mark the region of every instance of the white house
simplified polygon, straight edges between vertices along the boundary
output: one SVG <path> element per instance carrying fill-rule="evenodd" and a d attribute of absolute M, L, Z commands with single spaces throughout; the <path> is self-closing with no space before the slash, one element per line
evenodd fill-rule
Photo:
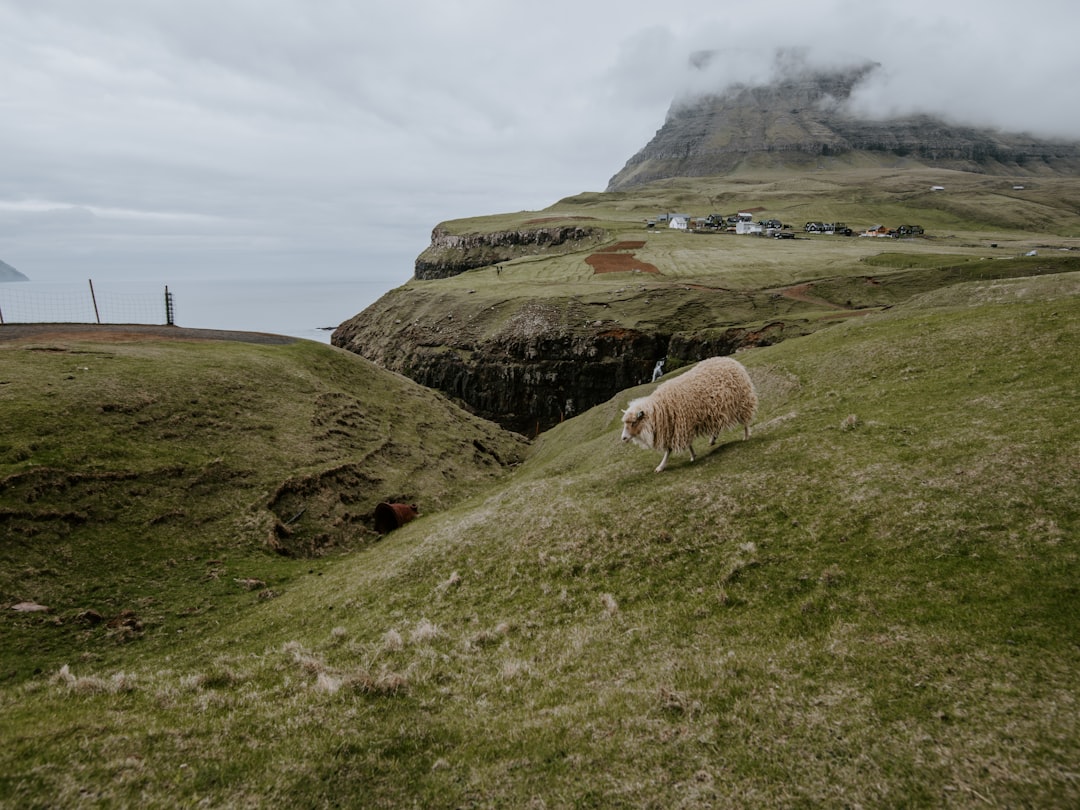
<path fill-rule="evenodd" d="M 735 233 L 739 235 L 752 234 L 759 234 L 763 232 L 763 227 L 760 223 L 749 222 L 741 219 L 736 225 Z"/>
<path fill-rule="evenodd" d="M 671 229 L 688 230 L 688 217 L 681 215 L 673 215 L 669 222 L 669 228 Z"/>

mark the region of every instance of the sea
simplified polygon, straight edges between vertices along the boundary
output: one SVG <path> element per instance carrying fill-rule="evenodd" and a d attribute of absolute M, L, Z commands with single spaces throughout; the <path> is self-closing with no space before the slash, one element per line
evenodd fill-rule
<path fill-rule="evenodd" d="M 4 323 L 167 323 L 165 290 L 171 294 L 173 323 L 179 327 L 261 332 L 291 336 L 329 343 L 332 330 L 379 299 L 385 293 L 409 280 L 403 277 L 400 281 L 321 278 L 267 280 L 215 278 L 177 281 L 167 284 L 142 281 L 120 281 L 50 282 L 24 281 L 0 283 L 0 320 Z"/>

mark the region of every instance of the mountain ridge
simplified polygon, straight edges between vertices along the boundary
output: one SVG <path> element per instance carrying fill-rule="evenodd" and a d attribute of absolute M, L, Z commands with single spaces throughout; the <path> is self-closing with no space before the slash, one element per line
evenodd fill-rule
<path fill-rule="evenodd" d="M 852 98 L 880 66 L 873 62 L 854 68 L 798 72 L 761 85 L 733 84 L 720 92 L 673 102 L 662 128 L 610 179 L 606 191 L 621 191 L 662 179 L 730 174 L 744 168 L 786 168 L 802 170 L 838 166 L 928 166 L 981 173 L 1042 174 L 1075 174 L 1080 168 L 1080 142 L 1039 138 L 1027 133 L 1009 133 L 967 124 L 951 123 L 930 114 L 915 114 L 881 120 L 860 117 L 852 108 Z"/>

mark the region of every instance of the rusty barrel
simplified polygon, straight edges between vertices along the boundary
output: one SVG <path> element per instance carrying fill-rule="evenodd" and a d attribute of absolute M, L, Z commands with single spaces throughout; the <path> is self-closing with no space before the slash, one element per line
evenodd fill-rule
<path fill-rule="evenodd" d="M 381 534 L 385 534 L 413 520 L 418 515 L 418 508 L 415 504 L 393 503 L 382 502 L 376 506 L 374 514 L 375 530 Z"/>

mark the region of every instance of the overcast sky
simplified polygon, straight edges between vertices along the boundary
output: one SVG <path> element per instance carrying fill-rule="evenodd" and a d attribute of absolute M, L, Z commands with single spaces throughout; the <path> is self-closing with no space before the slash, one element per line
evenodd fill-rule
<path fill-rule="evenodd" d="M 96 278 L 275 275 L 303 272 L 322 277 L 385 279 L 388 289 L 405 281 L 437 222 L 454 218 L 545 207 L 580 191 L 602 191 L 613 174 L 654 135 L 676 96 L 767 78 L 778 47 L 800 49 L 812 64 L 882 63 L 875 84 L 862 100 L 880 113 L 923 110 L 1010 129 L 1080 138 L 1080 6 L 1075 0 L 878 2 L 855 0 L 683 3 L 629 0 L 412 0 L 406 4 L 366 0 L 0 0 L 0 257 L 36 281 Z M 689 55 L 706 49 L 718 53 L 705 70 L 691 68 Z"/>

